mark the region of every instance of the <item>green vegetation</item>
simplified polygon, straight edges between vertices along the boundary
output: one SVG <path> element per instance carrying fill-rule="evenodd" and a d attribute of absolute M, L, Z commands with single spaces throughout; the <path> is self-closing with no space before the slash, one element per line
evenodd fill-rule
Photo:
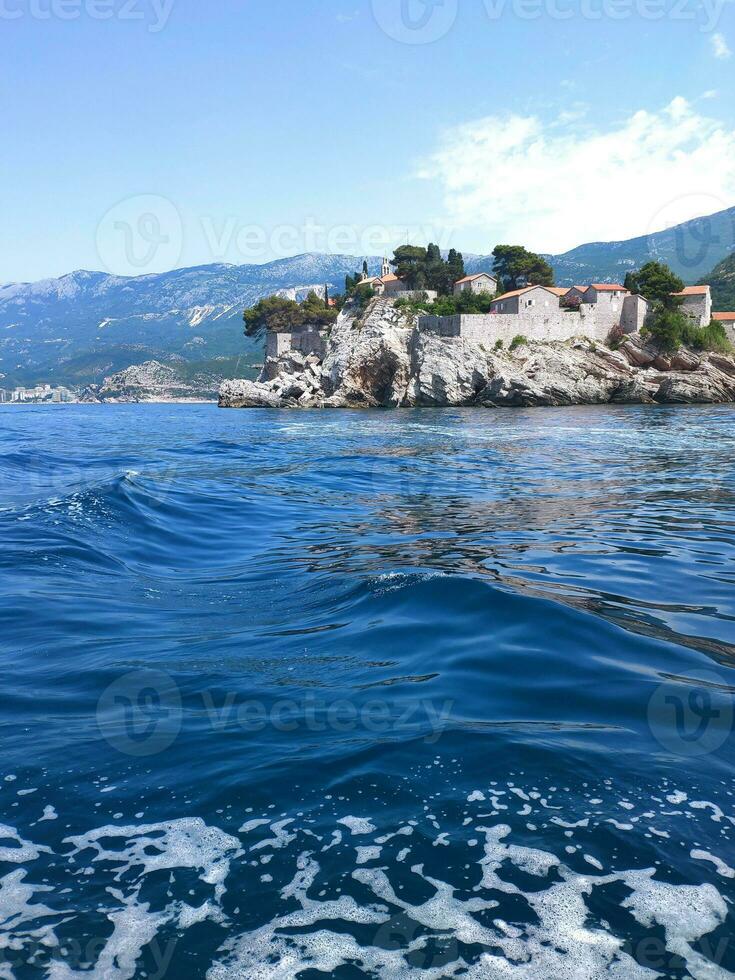
<path fill-rule="evenodd" d="M 494 261 L 493 270 L 502 285 L 503 291 L 510 291 L 520 288 L 525 285 L 541 285 L 550 286 L 554 285 L 554 272 L 549 263 L 540 255 L 530 252 L 524 246 L 499 245 L 494 249 L 493 254 Z"/>
<path fill-rule="evenodd" d="M 682 301 L 672 294 L 680 292 L 684 289 L 684 283 L 667 265 L 657 262 L 649 262 L 636 272 L 630 272 L 626 275 L 624 285 L 631 292 L 642 296 L 651 303 L 661 306 L 669 310 L 676 310 Z"/>
<path fill-rule="evenodd" d="M 367 263 L 366 260 L 363 264 L 363 276 L 359 271 L 351 275 L 348 274 L 345 278 L 345 295 L 348 297 L 352 297 L 361 281 L 367 274 Z"/>
<path fill-rule="evenodd" d="M 396 276 L 402 279 L 408 290 L 434 290 L 442 296 L 451 295 L 455 282 L 465 276 L 465 270 L 462 254 L 453 249 L 449 251 L 447 261 L 443 259 L 438 245 L 430 243 L 427 247 L 408 245 L 398 247 L 391 262 Z"/>
<path fill-rule="evenodd" d="M 625 337 L 625 332 L 620 324 L 615 324 L 610 330 L 606 339 L 606 346 L 612 350 L 617 350 L 621 345 Z"/>
<path fill-rule="evenodd" d="M 484 314 L 489 312 L 494 296 L 488 293 L 473 293 L 469 290 L 461 292 L 458 296 L 450 295 L 439 296 L 435 301 L 430 301 L 427 296 L 414 298 L 402 298 L 396 301 L 396 308 L 403 309 L 415 314 L 425 314 L 439 316 L 449 316 L 457 314 Z"/>
<path fill-rule="evenodd" d="M 718 264 L 704 281 L 711 285 L 713 305 L 716 311 L 735 311 L 735 252 Z"/>
<path fill-rule="evenodd" d="M 358 285 L 354 290 L 351 297 L 360 310 L 364 310 L 376 294 L 374 289 L 368 285 Z"/>
<path fill-rule="evenodd" d="M 244 311 L 245 333 L 247 337 L 260 337 L 267 331 L 280 332 L 290 332 L 304 326 L 329 327 L 337 320 L 338 312 L 336 308 L 328 307 L 325 300 L 312 291 L 302 303 L 275 296 L 262 299 L 252 307 Z"/>
<path fill-rule="evenodd" d="M 504 346 L 504 343 L 502 339 L 498 339 L 495 343 L 494 348 L 494 350 L 499 351 L 503 350 Z"/>
<path fill-rule="evenodd" d="M 521 346 L 528 344 L 527 338 L 523 334 L 518 334 L 511 341 L 509 349 L 512 351 Z"/>
<path fill-rule="evenodd" d="M 732 349 L 723 325 L 713 320 L 707 327 L 700 327 L 678 309 L 670 309 L 660 305 L 654 312 L 649 323 L 645 326 L 642 332 L 652 338 L 663 351 L 673 353 L 682 345 L 698 351 L 728 352 Z"/>
<path fill-rule="evenodd" d="M 674 353 L 681 345 L 700 351 L 728 352 L 731 348 L 724 326 L 714 321 L 702 328 L 681 310 L 682 298 L 676 295 L 684 289 L 684 282 L 665 264 L 658 262 L 647 262 L 639 271 L 627 273 L 624 286 L 632 292 L 643 296 L 651 305 L 651 312 L 641 334 L 651 338 L 663 352 Z"/>
<path fill-rule="evenodd" d="M 684 343 L 696 350 L 712 351 L 722 353 L 732 353 L 732 347 L 724 327 L 720 322 L 712 320 L 707 327 L 690 326 Z"/>

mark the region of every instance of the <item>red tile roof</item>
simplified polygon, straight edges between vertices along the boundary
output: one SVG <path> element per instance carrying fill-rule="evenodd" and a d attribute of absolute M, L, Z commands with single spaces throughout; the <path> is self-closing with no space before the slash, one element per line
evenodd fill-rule
<path fill-rule="evenodd" d="M 735 312 L 712 312 L 712 319 L 717 321 L 724 322 L 735 322 Z"/>
<path fill-rule="evenodd" d="M 696 285 L 694 286 L 686 286 L 683 291 L 673 294 L 673 295 L 685 297 L 687 296 L 702 295 L 707 295 L 710 291 L 710 285 Z"/>
<path fill-rule="evenodd" d="M 506 293 L 496 298 L 495 302 L 519 296 L 531 290 L 538 288 L 551 292 L 556 295 L 564 294 L 568 290 L 561 290 L 557 287 L 549 287 L 537 285 L 531 285 L 512 291 Z"/>
<path fill-rule="evenodd" d="M 490 273 L 485 272 L 481 272 L 476 274 L 466 276 L 455 283 L 457 285 L 467 282 L 472 281 L 481 277 L 486 276 L 490 278 L 496 279 L 497 278 Z"/>
<path fill-rule="evenodd" d="M 586 289 L 593 288 L 598 291 L 627 291 L 624 286 L 620 284 L 598 283 L 593 283 Z"/>
<path fill-rule="evenodd" d="M 514 290 L 501 295 L 501 296 L 496 297 L 495 302 L 519 296 L 528 291 L 536 287 L 532 286 L 529 286 Z"/>

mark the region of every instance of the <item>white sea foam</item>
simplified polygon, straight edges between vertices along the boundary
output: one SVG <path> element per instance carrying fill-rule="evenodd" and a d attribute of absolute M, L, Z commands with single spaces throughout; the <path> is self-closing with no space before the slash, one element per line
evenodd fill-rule
<path fill-rule="evenodd" d="M 723 877 L 730 878 L 735 878 L 735 870 L 718 857 L 704 850 L 694 849 L 690 853 L 691 859 L 710 862 L 715 866 L 717 873 Z"/>
<path fill-rule="evenodd" d="M 362 818 L 351 816 L 346 816 L 336 822 L 345 826 L 350 830 L 352 835 L 361 835 L 373 833 L 377 830 L 372 821 L 366 818 Z"/>
<path fill-rule="evenodd" d="M 374 860 L 378 860 L 380 857 L 382 852 L 382 848 L 378 846 L 365 846 L 363 847 L 357 847 L 356 850 L 357 857 L 356 862 L 358 865 L 362 865 Z"/>
<path fill-rule="evenodd" d="M 215 896 L 219 901 L 225 889 L 224 883 L 233 857 L 243 854 L 239 840 L 214 827 L 209 827 L 199 818 L 185 818 L 180 820 L 137 826 L 105 826 L 85 834 L 66 838 L 63 843 L 73 845 L 72 855 L 78 855 L 89 849 L 95 852 L 94 862 L 109 861 L 117 866 L 115 881 L 120 881 L 127 870 L 140 869 L 139 876 L 144 876 L 156 871 L 189 868 L 201 871 L 201 881 L 214 886 Z M 101 841 L 122 839 L 126 842 L 122 850 L 105 848 Z"/>
<path fill-rule="evenodd" d="M 52 853 L 48 847 L 37 845 L 23 839 L 15 828 L 0 823 L 0 839 L 7 839 L 14 842 L 17 846 L 0 846 L 0 862 L 20 864 L 35 860 L 43 853 Z"/>
<path fill-rule="evenodd" d="M 390 980 L 487 980 L 648 980 L 661 974 L 638 964 L 630 954 L 628 929 L 616 936 L 615 926 L 598 920 L 600 903 L 588 900 L 600 889 L 609 903 L 612 885 L 625 886 L 623 906 L 643 928 L 664 934 L 667 953 L 681 957 L 693 980 L 724 980 L 733 976 L 703 953 L 709 933 L 730 927 L 725 897 L 735 873 L 726 861 L 730 817 L 704 803 L 687 810 L 692 879 L 703 884 L 672 884 L 668 871 L 623 868 L 603 845 L 616 828 L 642 837 L 650 832 L 641 815 L 658 811 L 656 823 L 664 824 L 666 790 L 650 799 L 631 793 L 642 822 L 622 824 L 609 814 L 567 805 L 558 819 L 549 813 L 569 790 L 550 787 L 543 795 L 535 788 L 522 790 L 535 814 L 533 843 L 548 834 L 543 846 L 525 846 L 526 824 L 495 823 L 486 806 L 467 806 L 467 789 L 458 794 L 459 815 L 428 797 L 422 816 L 396 824 L 332 811 L 316 825 L 312 814 L 249 819 L 234 836 L 195 818 L 128 826 L 109 825 L 65 839 L 71 882 L 102 881 L 109 897 L 103 910 L 112 929 L 93 964 L 70 964 L 53 954 L 45 980 L 130 980 L 140 974 L 143 950 L 150 957 L 156 937 L 164 938 L 208 922 L 232 929 L 221 905 L 226 889 L 259 915 L 257 895 L 267 896 L 268 909 L 250 930 L 224 941 L 207 974 L 210 980 L 295 980 L 310 968 L 331 976 L 343 967 Z M 0 881 L 0 944 L 43 941 L 51 950 L 64 942 L 64 926 L 77 897 L 29 883 L 26 868 L 17 868 Z M 15 828 L 1 827 L 10 857 L 16 864 L 43 858 L 50 850 L 27 841 Z M 165 898 L 146 879 L 158 871 L 170 880 Z M 192 901 L 192 872 L 209 894 Z M 265 840 L 255 844 L 246 836 L 267 827 Z M 250 878 L 234 887 L 227 879 L 236 871 Z M 580 843 L 565 840 L 571 829 Z M 278 892 L 273 882 L 290 882 Z"/>

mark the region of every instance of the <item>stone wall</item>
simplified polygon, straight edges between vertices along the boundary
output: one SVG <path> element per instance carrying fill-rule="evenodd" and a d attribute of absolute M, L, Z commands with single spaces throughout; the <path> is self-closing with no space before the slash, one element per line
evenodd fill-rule
<path fill-rule="evenodd" d="M 620 320 L 620 324 L 626 334 L 635 333 L 639 333 L 641 329 L 644 325 L 649 311 L 649 306 L 647 302 L 643 297 L 636 295 L 629 295 L 624 298 L 622 314 Z"/>
<path fill-rule="evenodd" d="M 584 304 L 577 313 L 559 310 L 536 315 L 527 313 L 516 314 L 456 315 L 447 317 L 424 316 L 419 318 L 419 331 L 435 333 L 443 337 L 460 337 L 492 348 L 498 340 L 507 345 L 520 334 L 530 340 L 543 341 L 565 341 L 581 336 L 604 342 L 614 324 L 605 316 L 597 317 L 595 307 Z"/>
<path fill-rule="evenodd" d="M 320 359 L 325 356 L 327 340 L 325 332 L 315 329 L 308 329 L 294 332 L 268 332 L 266 339 L 266 358 L 275 360 L 291 351 L 297 351 L 305 355 L 316 354 Z"/>
<path fill-rule="evenodd" d="M 399 299 L 420 300 L 425 298 L 432 302 L 438 298 L 438 292 L 431 290 L 401 290 L 389 294 L 389 299 Z"/>
<path fill-rule="evenodd" d="M 706 326 L 710 323 L 712 313 L 711 294 L 698 294 L 685 296 L 682 303 L 682 311 L 700 326 Z"/>

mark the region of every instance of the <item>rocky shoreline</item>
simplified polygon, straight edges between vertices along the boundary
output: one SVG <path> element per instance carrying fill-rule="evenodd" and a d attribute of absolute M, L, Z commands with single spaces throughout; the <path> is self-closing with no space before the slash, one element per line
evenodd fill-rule
<path fill-rule="evenodd" d="M 418 331 L 415 318 L 386 299 L 375 299 L 362 315 L 347 306 L 330 332 L 324 359 L 291 351 L 276 360 L 267 360 L 258 381 L 228 380 L 220 388 L 219 405 L 224 408 L 340 408 L 481 406 L 490 407 L 555 406 L 605 404 L 685 404 L 735 402 L 735 356 L 712 353 L 700 354 L 683 348 L 669 356 L 649 345 L 638 335 L 631 335 L 615 350 L 583 338 L 568 342 L 519 344 L 514 350 L 492 350 L 461 338 L 444 338 Z"/>
<path fill-rule="evenodd" d="M 87 386 L 79 400 L 84 403 L 166 403 L 203 403 L 217 401 L 218 380 L 207 376 L 199 376 L 189 379 L 182 377 L 176 367 L 153 360 L 129 368 L 105 378 L 103 384 Z"/>

